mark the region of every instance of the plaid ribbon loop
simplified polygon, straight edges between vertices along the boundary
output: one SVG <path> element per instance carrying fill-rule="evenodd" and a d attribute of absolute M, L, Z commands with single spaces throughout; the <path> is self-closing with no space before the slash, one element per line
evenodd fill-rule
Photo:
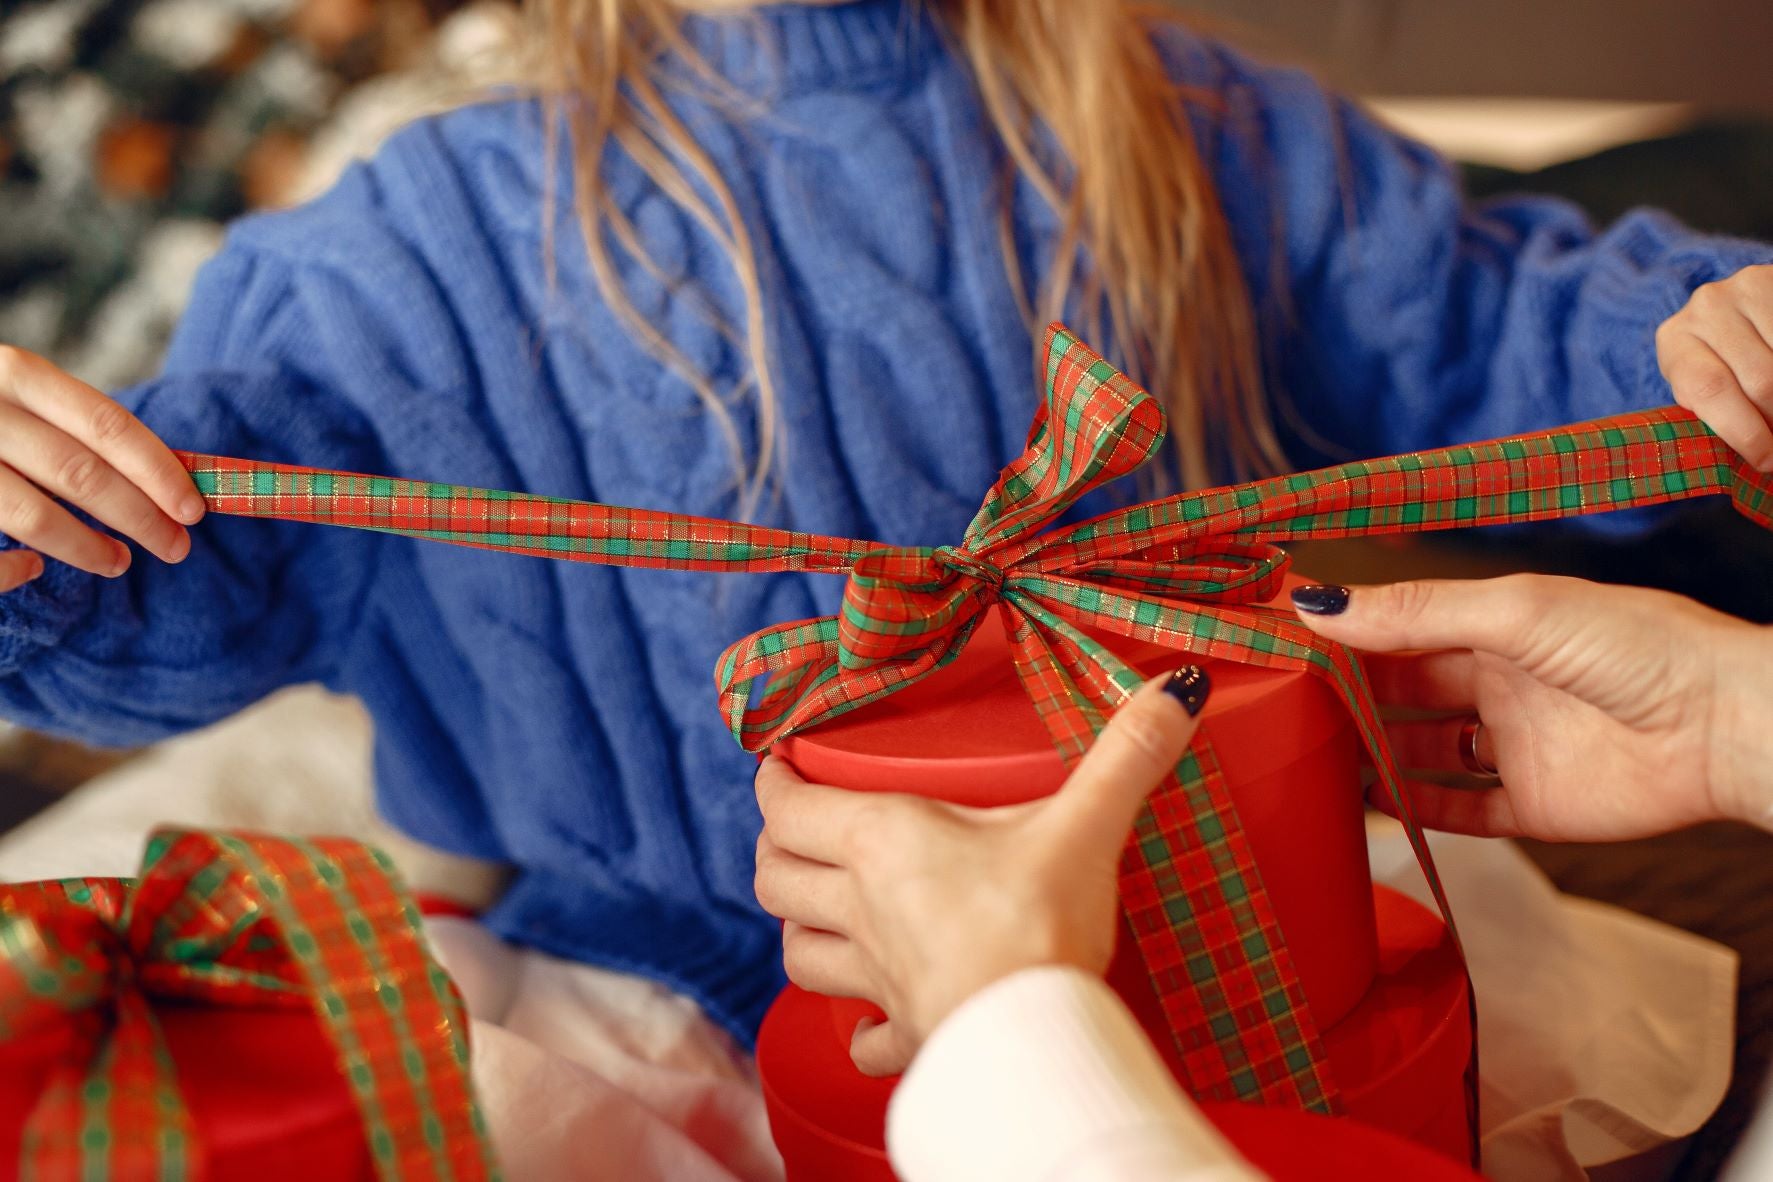
<path fill-rule="evenodd" d="M 844 674 L 856 673 L 894 662 L 912 660 L 941 633 L 969 626 L 979 612 L 996 598 L 1004 574 L 992 564 L 957 547 L 921 548 L 882 548 L 863 555 L 851 568 L 837 620 L 835 659 Z M 895 619 L 901 627 L 882 626 Z"/>
<path fill-rule="evenodd" d="M 497 1176 L 466 1073 L 466 1015 L 452 985 L 423 947 L 416 914 L 382 855 L 352 841 L 295 841 L 253 835 L 164 830 L 153 836 L 137 880 L 87 879 L 0 886 L 0 1044 L 57 1028 L 72 1032 L 24 1126 L 22 1176 L 37 1179 L 198 1179 L 205 1175 L 204 1156 L 153 1006 L 175 1000 L 241 1007 L 312 1008 L 337 1050 L 364 1121 L 366 1138 L 380 1179 L 485 1179 Z"/>
<path fill-rule="evenodd" d="M 0 1043 L 29 1036 L 64 1025 L 68 1013 L 93 1010 L 134 987 L 133 961 L 119 924 L 122 893 L 101 883 L 79 904 L 70 903 L 63 892 L 86 884 L 44 884 L 47 889 L 10 907 L 0 906 L 0 954 L 14 960 L 27 955 L 37 967 L 29 979 L 30 991 L 0 991 Z M 42 1004 L 41 997 L 52 994 L 61 1000 L 59 1007 Z"/>
<path fill-rule="evenodd" d="M 214 512 L 358 527 L 503 551 L 611 565 L 733 572 L 808 571 L 848 576 L 838 615 L 777 625 L 737 641 L 722 653 L 715 674 L 726 725 L 748 751 L 897 691 L 952 661 L 992 606 L 1006 624 L 1018 676 L 1061 755 L 1076 760 L 1141 678 L 1100 637 L 1125 637 L 1204 657 L 1315 674 L 1346 702 L 1386 791 L 1396 803 L 1442 914 L 1452 921 L 1421 831 L 1412 820 L 1371 694 L 1352 652 L 1322 640 L 1288 611 L 1264 606 L 1282 587 L 1288 540 L 1420 531 L 1564 517 L 1726 492 L 1757 521 L 1773 521 L 1772 488 L 1686 411 L 1668 408 L 1496 442 L 1376 460 L 1151 501 L 1066 527 L 1056 523 L 1087 492 L 1134 472 L 1158 452 L 1166 427 L 1159 403 L 1056 324 L 1046 338 L 1043 396 L 1022 454 L 1002 471 L 957 545 L 912 549 L 662 512 L 199 455 L 182 456 Z M 1212 746 L 1203 736 L 1146 805 L 1121 868 L 1122 902 L 1195 1095 L 1333 1110 L 1337 1103 L 1319 1037 Z"/>

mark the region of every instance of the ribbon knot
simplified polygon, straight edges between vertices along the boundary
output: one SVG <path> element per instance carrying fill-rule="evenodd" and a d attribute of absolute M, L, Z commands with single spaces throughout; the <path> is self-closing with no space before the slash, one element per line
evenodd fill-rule
<path fill-rule="evenodd" d="M 987 559 L 971 553 L 963 547 L 943 546 L 936 549 L 933 555 L 936 561 L 958 575 L 975 580 L 986 588 L 986 595 L 994 598 L 1002 588 L 1005 576 L 1004 571 Z"/>

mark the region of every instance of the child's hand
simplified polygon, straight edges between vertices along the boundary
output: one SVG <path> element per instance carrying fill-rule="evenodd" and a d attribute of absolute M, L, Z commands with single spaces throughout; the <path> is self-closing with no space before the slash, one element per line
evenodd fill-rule
<path fill-rule="evenodd" d="M 185 526 L 201 519 L 205 507 L 186 470 L 165 444 L 119 404 L 28 352 L 0 345 L 0 532 L 27 548 L 0 552 L 0 593 L 35 579 L 44 569 L 39 553 L 100 576 L 119 577 L 131 563 L 129 547 L 81 523 L 57 499 L 79 508 L 170 564 L 187 556 L 191 545 Z"/>
<path fill-rule="evenodd" d="M 942 1019 L 976 991 L 1023 968 L 1062 963 L 1101 975 L 1109 964 L 1115 942 L 1119 863 L 1138 812 L 1147 795 L 1172 772 L 1186 749 L 1209 688 L 1205 672 L 1193 667 L 1148 685 L 1121 707 L 1057 794 L 1029 804 L 993 809 L 964 808 L 911 796 L 859 793 L 803 782 L 783 759 L 771 756 L 760 767 L 755 786 L 766 826 L 757 846 L 756 892 L 765 909 L 785 920 L 784 951 L 789 978 L 816 993 L 869 1000 L 887 1013 L 887 1023 L 856 1030 L 850 1052 L 859 1069 L 874 1076 L 898 1073 Z"/>
<path fill-rule="evenodd" d="M 1773 471 L 1773 288 L 1773 265 L 1746 268 L 1728 279 L 1699 287 L 1685 307 L 1661 326 L 1656 337 L 1660 369 L 1672 386 L 1676 402 L 1694 413 L 1761 472 Z"/>

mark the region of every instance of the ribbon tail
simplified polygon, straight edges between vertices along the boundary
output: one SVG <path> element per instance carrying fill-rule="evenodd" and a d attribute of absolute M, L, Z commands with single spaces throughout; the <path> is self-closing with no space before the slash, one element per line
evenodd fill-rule
<path fill-rule="evenodd" d="M 1302 632 L 1301 641 L 1312 645 L 1329 664 L 1313 663 L 1312 668 L 1331 681 L 1350 708 L 1379 780 L 1392 804 L 1441 916 L 1466 968 L 1468 1020 L 1472 1035 L 1463 1081 L 1466 1116 L 1474 1169 L 1481 1165 L 1481 1146 L 1479 1102 L 1479 1049 L 1476 995 L 1460 935 L 1424 830 L 1416 819 L 1379 716 L 1378 707 L 1361 664 L 1350 647 L 1325 641 L 1296 621 L 1290 622 Z"/>
<path fill-rule="evenodd" d="M 1274 542 L 1431 531 L 1555 520 L 1665 504 L 1711 495 L 1729 495 L 1738 511 L 1764 525 L 1773 524 L 1773 477 L 1757 472 L 1688 410 L 1672 406 L 1482 443 L 1356 462 L 1300 476 L 1275 478 L 1257 486 L 1256 503 L 1240 510 L 1234 531 Z"/>
<path fill-rule="evenodd" d="M 1438 911 L 1464 962 L 1460 933 L 1424 831 L 1417 820 L 1386 739 L 1378 707 L 1362 667 L 1349 647 L 1324 640 L 1286 612 L 1248 605 L 1233 611 L 1197 603 L 1184 608 L 1152 597 L 1059 579 L 1038 580 L 1039 594 L 1052 595 L 1058 586 L 1090 599 L 1101 627 L 1135 639 L 1148 640 L 1205 656 L 1279 668 L 1305 669 L 1326 680 L 1348 709 L 1364 747 L 1396 812 Z M 1477 1145 L 1477 1054 L 1475 993 L 1471 990 L 1468 974 L 1469 1021 L 1474 1033 L 1466 1074 L 1467 1118 Z M 1190 787 L 1187 775 L 1181 776 L 1185 788 Z M 1224 806 L 1235 816 L 1228 798 Z M 1210 758 L 1210 750 L 1196 746 Z"/>
<path fill-rule="evenodd" d="M 1201 1098 L 1288 1103 L 1323 1113 L 1338 1110 L 1338 1098 L 1327 1070 L 1325 1052 L 1216 758 L 1204 737 L 1198 737 L 1169 780 L 1147 799 L 1123 859 L 1120 877 L 1123 909 L 1162 1007 L 1192 1093 Z M 1021 578 L 1004 599 L 1020 618 L 1012 632 L 1019 672 L 1054 740 L 1069 763 L 1080 757 L 1115 707 L 1142 684 L 1142 676 L 1064 617 L 1079 612 L 1077 603 L 1047 605 L 1020 591 Z"/>
<path fill-rule="evenodd" d="M 475 548 L 610 566 L 709 571 L 800 571 L 840 574 L 875 545 L 866 542 L 652 510 L 185 452 L 176 452 L 212 513 L 293 521 L 360 529 Z"/>
<path fill-rule="evenodd" d="M 170 885 L 192 916 L 237 899 L 266 913 L 306 985 L 317 1017 L 329 1035 L 358 1106 L 377 1177 L 385 1180 L 423 1178 L 483 1182 L 499 1175 L 468 1071 L 467 1013 L 451 981 L 425 949 L 419 915 L 396 881 L 391 863 L 379 852 L 343 839 L 298 840 L 239 834 L 161 831 L 140 894 L 149 897 Z"/>
<path fill-rule="evenodd" d="M 1687 410 L 1665 407 L 1489 442 L 1362 461 L 1235 486 L 1182 494 L 1108 513 L 1028 544 L 1049 553 L 1070 550 L 1100 559 L 1126 556 L 1154 545 L 1195 545 L 1205 538 L 1241 535 L 1271 542 L 1426 532 L 1488 525 L 1556 520 L 1727 493 L 1741 514 L 1773 527 L 1773 475 L 1758 473 Z M 1007 566 L 1017 559 L 1018 551 L 1000 559 Z"/>
<path fill-rule="evenodd" d="M 1086 752 L 1116 707 L 1139 688 L 1142 678 L 1103 645 L 1033 598 L 1023 596 L 1017 588 L 1007 588 L 1000 606 L 1019 679 L 1067 765 L 1075 764 Z"/>
<path fill-rule="evenodd" d="M 1251 604 L 1228 609 L 1197 601 L 1184 606 L 1155 597 L 1054 576 L 1019 578 L 1018 589 L 1031 600 L 1044 600 L 1056 606 L 1087 604 L 1093 621 L 1106 631 L 1205 657 L 1273 668 L 1307 670 L 1327 681 L 1351 713 L 1361 740 L 1395 806 L 1438 909 L 1457 943 L 1459 935 L 1423 830 L 1415 819 L 1390 750 L 1368 681 L 1352 650 L 1319 637 L 1289 613 Z"/>
<path fill-rule="evenodd" d="M 33 1107 L 23 1115 L 19 1177 L 42 1180 L 105 1177 L 136 1179 L 195 1179 L 204 1172 L 172 1063 L 155 1016 L 136 982 L 119 977 L 118 965 L 128 955 L 118 929 L 133 883 L 119 879 L 71 879 L 0 886 L 0 1042 L 29 1037 L 35 1032 L 61 1029 L 65 1040 Z"/>
<path fill-rule="evenodd" d="M 76 1064 L 77 1052 L 57 1068 L 24 1126 L 20 1177 L 28 1182 L 53 1182 L 81 1178 L 108 1178 L 165 1182 L 200 1182 L 207 1174 L 204 1158 L 179 1088 L 176 1069 L 147 999 L 135 988 L 125 988 L 108 1009 L 91 1009 L 77 1016 L 76 1046 L 85 1048 L 84 1065 Z"/>

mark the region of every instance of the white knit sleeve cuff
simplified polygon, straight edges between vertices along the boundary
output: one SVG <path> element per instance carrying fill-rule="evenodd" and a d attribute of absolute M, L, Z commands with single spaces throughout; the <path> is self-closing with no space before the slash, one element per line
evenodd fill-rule
<path fill-rule="evenodd" d="M 1179 1089 L 1122 1002 L 1098 977 L 1056 965 L 1025 970 L 993 984 L 962 1004 L 930 1037 L 893 1097 L 888 1118 L 888 1143 L 893 1163 L 903 1182 L 1107 1182 L 1138 1178 L 1139 1182 L 1245 1182 L 1256 1177 Z"/>

